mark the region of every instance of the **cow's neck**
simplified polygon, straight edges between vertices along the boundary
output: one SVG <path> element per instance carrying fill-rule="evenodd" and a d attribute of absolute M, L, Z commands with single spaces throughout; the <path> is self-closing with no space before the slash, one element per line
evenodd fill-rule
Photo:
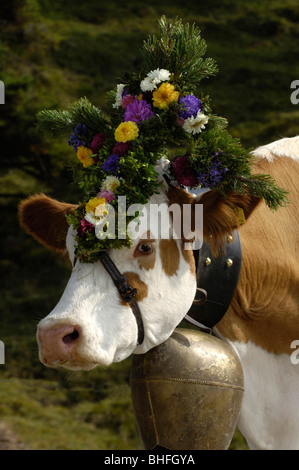
<path fill-rule="evenodd" d="M 296 391 L 299 387 L 299 365 L 294 365 L 291 360 L 291 355 L 295 350 L 291 348 L 292 340 L 299 339 L 298 296 L 298 279 L 291 254 L 286 254 L 281 239 L 270 240 L 265 227 L 260 227 L 255 219 L 255 238 L 248 219 L 248 228 L 245 224 L 239 231 L 242 245 L 242 266 L 238 285 L 229 310 L 218 325 L 216 333 L 225 338 L 238 352 L 243 368 L 245 389 L 242 408 L 238 427 L 245 437 L 251 449 L 298 449 L 299 435 Z M 286 422 L 284 430 L 280 427 Z"/>
<path fill-rule="evenodd" d="M 299 314 L 298 310 L 299 296 L 298 288 L 299 274 L 295 257 L 285 252 L 285 246 L 282 245 L 281 240 L 272 240 L 268 239 L 265 232 L 263 237 L 255 240 L 247 232 L 240 230 L 240 234 L 242 249 L 242 264 L 239 281 L 233 300 L 228 311 L 217 327 L 221 335 L 232 341 L 238 341 L 246 343 L 251 341 L 265 350 L 277 354 L 292 354 L 290 347 L 292 341 L 299 338 Z"/>

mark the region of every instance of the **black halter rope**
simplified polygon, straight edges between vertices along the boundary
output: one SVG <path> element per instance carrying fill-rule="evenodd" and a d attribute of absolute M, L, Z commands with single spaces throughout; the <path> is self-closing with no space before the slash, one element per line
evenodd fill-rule
<path fill-rule="evenodd" d="M 99 255 L 99 259 L 103 266 L 110 276 L 112 280 L 117 288 L 122 299 L 128 303 L 135 317 L 137 323 L 138 333 L 138 345 L 142 344 L 144 340 L 144 328 L 140 310 L 138 304 L 136 300 L 137 289 L 131 287 L 128 282 L 125 276 L 121 274 L 116 266 L 106 251 L 102 251 Z"/>

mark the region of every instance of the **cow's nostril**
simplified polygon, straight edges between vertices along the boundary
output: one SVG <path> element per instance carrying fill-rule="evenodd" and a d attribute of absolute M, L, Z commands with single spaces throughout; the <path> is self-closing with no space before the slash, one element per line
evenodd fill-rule
<path fill-rule="evenodd" d="M 74 331 L 72 333 L 65 335 L 62 339 L 62 340 L 64 344 L 68 344 L 72 343 L 77 340 L 78 336 L 79 338 L 79 333 L 75 328 Z"/>

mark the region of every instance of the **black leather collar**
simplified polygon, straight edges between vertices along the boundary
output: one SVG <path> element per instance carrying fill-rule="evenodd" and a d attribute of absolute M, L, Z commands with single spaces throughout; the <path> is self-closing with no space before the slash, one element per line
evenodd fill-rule
<path fill-rule="evenodd" d="M 193 304 L 185 317 L 186 320 L 197 326 L 212 329 L 223 317 L 228 309 L 236 289 L 239 278 L 241 263 L 241 245 L 238 230 L 235 231 L 226 237 L 221 252 L 216 258 L 212 256 L 209 242 L 204 242 L 201 248 L 193 252 L 195 257 L 197 277 L 197 282 L 198 290 Z M 206 291 L 206 299 L 202 298 Z"/>
<path fill-rule="evenodd" d="M 116 266 L 109 256 L 106 251 L 99 252 L 99 259 L 102 263 L 103 266 L 110 276 L 112 280 L 117 288 L 123 300 L 127 302 L 131 309 L 135 317 L 137 324 L 138 331 L 138 335 L 137 344 L 139 345 L 143 343 L 144 339 L 144 328 L 141 314 L 137 300 L 136 302 L 137 289 L 131 287 L 128 282 L 125 276 L 121 274 Z"/>

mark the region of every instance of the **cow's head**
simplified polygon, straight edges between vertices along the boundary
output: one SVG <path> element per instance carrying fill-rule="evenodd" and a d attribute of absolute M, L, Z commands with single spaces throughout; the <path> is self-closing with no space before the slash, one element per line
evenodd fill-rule
<path fill-rule="evenodd" d="M 52 312 L 39 323 L 37 333 L 40 358 L 45 365 L 52 367 L 63 366 L 70 369 L 90 369 L 98 365 L 107 365 L 124 359 L 133 353 L 144 353 L 167 339 L 186 314 L 194 298 L 196 287 L 195 265 L 192 251 L 182 239 L 159 239 L 147 231 L 135 240 L 130 248 L 112 249 L 108 253 L 120 272 L 124 274 L 131 286 L 137 289 L 137 300 L 143 321 L 145 336 L 142 344 L 137 346 L 137 323 L 129 305 L 121 298 L 112 280 L 105 270 L 100 261 L 95 263 L 83 263 L 75 259 L 75 233 L 64 218 L 67 213 L 73 212 L 76 206 L 59 202 L 44 195 L 34 195 L 20 204 L 20 217 L 21 223 L 29 233 L 48 248 L 68 254 L 73 267 L 70 279 L 59 302 Z M 247 196 L 232 194 L 225 197 L 216 192 L 210 191 L 197 198 L 178 188 L 171 187 L 168 191 L 161 193 L 160 197 L 168 204 L 189 204 L 193 215 L 197 204 L 203 204 L 203 237 L 213 242 L 216 247 L 223 236 L 239 225 L 235 207 L 242 207 L 247 218 L 257 203 L 257 199 Z M 179 222 L 169 217 L 170 224 Z M 152 197 L 148 204 L 153 202 Z"/>

